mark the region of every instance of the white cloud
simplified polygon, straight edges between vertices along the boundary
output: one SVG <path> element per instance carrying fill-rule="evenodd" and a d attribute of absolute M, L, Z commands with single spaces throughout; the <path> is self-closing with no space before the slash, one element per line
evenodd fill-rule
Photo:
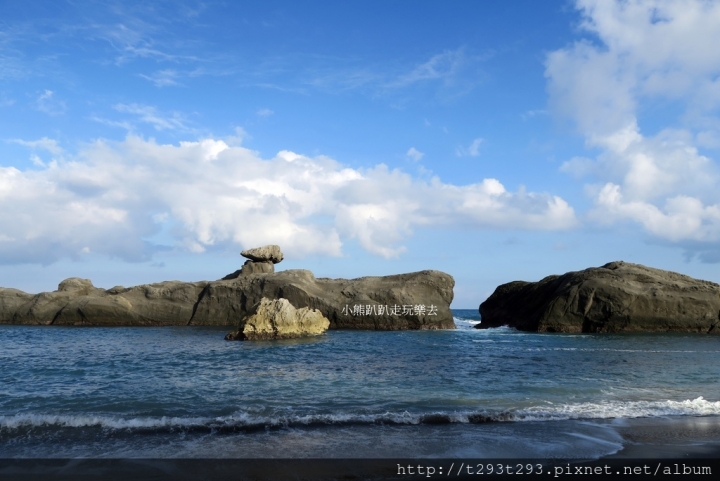
<path fill-rule="evenodd" d="M 410 71 L 397 77 L 395 80 L 387 84 L 388 87 L 402 87 L 421 82 L 432 80 L 441 80 L 447 85 L 454 83 L 461 74 L 467 69 L 482 61 L 486 60 L 493 56 L 493 52 L 487 52 L 483 55 L 467 55 L 463 47 L 453 50 L 446 50 L 439 54 L 433 55 L 429 60 L 416 66 Z"/>
<path fill-rule="evenodd" d="M 554 110 L 575 120 L 589 147 L 601 149 L 595 160 L 579 157 L 562 164 L 561 170 L 579 176 L 595 177 L 596 182 L 586 186 L 596 202 L 590 218 L 607 223 L 628 220 L 639 223 L 650 235 L 675 242 L 683 241 L 716 242 L 720 239 L 720 195 L 718 166 L 712 159 L 700 153 L 696 145 L 713 146 L 720 133 L 716 116 L 720 103 L 720 50 L 708 47 L 720 42 L 720 4 L 698 0 L 680 1 L 638 0 L 628 1 L 576 0 L 582 16 L 581 28 L 593 35 L 595 40 L 582 40 L 548 55 L 546 65 L 551 104 Z M 677 102 L 686 109 L 679 118 L 655 117 L 653 121 L 681 127 L 665 128 L 650 136 L 642 134 L 640 108 L 659 100 Z"/>
<path fill-rule="evenodd" d="M 153 83 L 156 87 L 175 86 L 179 85 L 177 81 L 178 74 L 175 70 L 169 69 L 165 69 L 156 72 L 150 75 L 140 74 L 138 75 Z"/>
<path fill-rule="evenodd" d="M 456 74 L 465 60 L 465 56 L 462 49 L 452 51 L 448 51 L 432 56 L 428 61 L 417 66 L 411 71 L 399 77 L 393 84 L 397 86 L 402 86 L 426 80 L 450 78 Z"/>
<path fill-rule="evenodd" d="M 407 157 L 416 162 L 420 161 L 423 158 L 424 154 L 413 147 L 412 147 L 407 151 L 406 155 Z"/>
<path fill-rule="evenodd" d="M 575 118 L 583 132 L 591 130 L 598 135 L 608 135 L 634 122 L 638 103 L 648 98 L 659 97 L 685 100 L 689 109 L 706 111 L 717 109 L 720 104 L 720 82 L 717 77 L 720 70 L 720 51 L 708 46 L 720 43 L 720 4 L 698 0 L 679 1 L 637 0 L 632 1 L 578 0 L 577 5 L 583 15 L 582 28 L 596 36 L 601 45 L 585 40 L 577 42 L 570 47 L 553 52 L 548 56 L 546 74 L 550 81 L 551 101 L 555 107 Z"/>
<path fill-rule="evenodd" d="M 0 261 L 5 262 L 52 262 L 62 257 L 77 257 L 86 252 L 142 261 L 152 255 L 153 246 L 142 240 L 159 232 L 163 223 L 172 223 L 176 248 L 199 252 L 210 248 L 234 245 L 249 247 L 270 243 L 281 244 L 288 255 L 301 256 L 307 254 L 340 255 L 343 242 L 355 238 L 364 249 L 387 258 L 401 253 L 405 248 L 400 244 L 415 228 L 445 226 L 484 228 L 567 229 L 576 223 L 573 209 L 561 198 L 543 194 L 507 191 L 495 178 L 460 187 L 434 179 L 428 183 L 382 165 L 368 170 L 350 169 L 327 157 L 308 157 L 284 150 L 267 161 L 251 150 L 209 138 L 167 146 L 131 135 L 121 142 L 98 141 L 83 148 L 78 154 L 54 161 L 38 171 L 21 171 L 13 167 L 0 167 L 0 204 L 12 203 L 12 209 L 0 208 Z"/>
<path fill-rule="evenodd" d="M 180 54 L 173 51 L 170 45 L 159 46 L 165 42 L 162 42 L 161 36 L 157 35 L 161 30 L 160 24 L 150 24 L 137 17 L 123 15 L 122 9 L 115 9 L 115 13 L 125 17 L 121 22 L 111 25 L 98 23 L 90 25 L 90 31 L 94 30 L 95 36 L 108 42 L 117 52 L 115 62 L 118 66 L 136 59 L 152 59 L 158 61 L 181 63 L 179 62 L 199 62 L 199 58 L 193 55 Z M 151 14 L 145 16 L 151 19 Z"/>
<path fill-rule="evenodd" d="M 457 156 L 461 157 L 464 156 L 470 156 L 475 157 L 480 155 L 480 145 L 483 143 L 484 139 L 480 138 L 475 138 L 472 142 L 468 147 L 461 146 L 457 147 L 455 152 Z"/>
<path fill-rule="evenodd" d="M 140 121 L 151 125 L 157 130 L 175 130 L 187 132 L 191 132 L 195 130 L 187 125 L 188 121 L 185 116 L 178 112 L 166 113 L 161 113 L 155 107 L 136 103 L 128 104 L 119 103 L 113 107 L 116 111 L 131 114 L 137 116 Z M 119 126 L 124 124 L 118 123 Z"/>
<path fill-rule="evenodd" d="M 264 117 L 265 118 L 273 115 L 274 113 L 274 111 L 270 109 L 266 108 L 264 108 L 257 111 L 257 115 L 260 117 Z"/>
<path fill-rule="evenodd" d="M 37 140 L 32 141 L 28 141 L 20 139 L 11 139 L 8 141 L 14 143 L 28 147 L 34 150 L 37 149 L 45 150 L 55 155 L 59 155 L 63 153 L 63 149 L 59 146 L 56 140 L 45 137 Z"/>
<path fill-rule="evenodd" d="M 91 116 L 90 120 L 106 125 L 123 129 L 129 131 L 134 131 L 136 127 L 129 122 L 125 121 L 116 121 L 96 116 Z"/>
<path fill-rule="evenodd" d="M 650 233 L 660 238 L 676 242 L 688 240 L 709 242 L 716 242 L 720 237 L 720 205 L 704 206 L 701 201 L 693 197 L 679 195 L 665 199 L 665 205 L 661 208 L 641 200 L 628 200 L 623 198 L 621 186 L 609 183 L 602 188 L 597 197 L 596 209 L 591 214 L 598 222 L 609 223 L 616 221 L 630 220 L 640 223 Z"/>
<path fill-rule="evenodd" d="M 52 90 L 43 90 L 45 91 L 36 98 L 35 105 L 36 110 L 40 111 L 52 116 L 61 115 L 65 113 L 66 109 L 66 105 L 64 101 L 57 100 Z"/>

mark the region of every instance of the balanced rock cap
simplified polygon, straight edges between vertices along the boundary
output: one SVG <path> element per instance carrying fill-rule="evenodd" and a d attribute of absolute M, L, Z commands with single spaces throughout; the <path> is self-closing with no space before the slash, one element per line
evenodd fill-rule
<path fill-rule="evenodd" d="M 241 251 L 242 256 L 256 262 L 265 262 L 270 261 L 275 265 L 283 260 L 283 254 L 278 245 L 269 245 Z"/>

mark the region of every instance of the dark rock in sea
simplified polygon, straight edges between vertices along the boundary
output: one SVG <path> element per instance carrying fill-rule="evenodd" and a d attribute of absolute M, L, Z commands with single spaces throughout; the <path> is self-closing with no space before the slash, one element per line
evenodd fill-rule
<path fill-rule="evenodd" d="M 107 290 L 94 287 L 90 281 L 74 278 L 63 281 L 57 291 L 31 295 L 15 289 L 0 288 L 0 323 L 9 324 L 82 325 L 237 325 L 262 298 L 275 299 L 285 298 L 296 308 L 318 309 L 330 322 L 330 329 L 366 329 L 389 330 L 420 329 L 447 329 L 455 327 L 449 305 L 453 298 L 454 279 L 447 274 L 437 271 L 428 271 L 380 277 L 365 277 L 357 279 L 318 279 L 308 270 L 288 270 L 274 273 L 255 273 L 217 281 L 186 282 L 170 281 L 127 288 L 117 286 Z"/>
<path fill-rule="evenodd" d="M 547 277 L 537 282 L 517 281 L 501 285 L 479 308 L 482 321 L 476 328 L 489 328 L 507 325 L 524 331 L 543 332 L 607 333 L 616 332 L 679 332 L 720 333 L 720 285 L 707 281 L 699 280 L 680 274 L 619 261 L 609 263 L 601 267 Z"/>

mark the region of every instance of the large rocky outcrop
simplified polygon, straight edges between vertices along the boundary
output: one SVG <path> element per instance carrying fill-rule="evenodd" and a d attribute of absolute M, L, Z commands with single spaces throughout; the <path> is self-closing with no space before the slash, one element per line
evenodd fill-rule
<path fill-rule="evenodd" d="M 449 306 L 453 298 L 453 277 L 438 271 L 428 271 L 380 277 L 366 277 L 352 280 L 317 278 L 308 270 L 288 270 L 275 273 L 254 273 L 216 281 L 189 282 L 171 281 L 127 288 L 119 286 L 106 290 L 94 287 L 90 281 L 75 278 L 63 281 L 57 291 L 32 295 L 13 289 L 0 289 L 0 324 L 104 325 L 237 325 L 262 298 L 275 299 L 285 298 L 296 308 L 308 307 L 319 310 L 330 322 L 330 328 L 394 330 L 411 329 L 446 329 L 455 327 Z"/>
<path fill-rule="evenodd" d="M 672 332 L 720 333 L 720 285 L 676 273 L 619 261 L 597 268 L 546 277 L 538 282 L 517 281 L 499 286 L 495 291 L 479 308 L 482 321 L 476 328 L 487 328 L 508 325 L 524 331 L 549 332 Z"/>
<path fill-rule="evenodd" d="M 248 316 L 241 320 L 238 330 L 227 335 L 225 340 L 265 340 L 288 339 L 320 335 L 328 329 L 330 322 L 318 310 L 305 307 L 300 309 L 295 309 L 286 298 L 271 300 L 264 297 L 251 311 Z"/>

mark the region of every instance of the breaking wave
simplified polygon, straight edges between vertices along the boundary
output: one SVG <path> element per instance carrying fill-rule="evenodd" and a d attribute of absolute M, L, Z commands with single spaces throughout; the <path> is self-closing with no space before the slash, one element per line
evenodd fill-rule
<path fill-rule="evenodd" d="M 720 401 L 707 401 L 702 396 L 692 400 L 676 401 L 633 401 L 629 402 L 611 401 L 607 402 L 547 405 L 507 411 L 468 411 L 417 413 L 406 412 L 319 414 L 275 416 L 260 416 L 243 413 L 220 417 L 124 417 L 107 415 L 21 414 L 0 416 L 0 435 L 11 435 L 18 432 L 40 429 L 61 429 L 84 428 L 141 433 L 189 432 L 227 433 L 298 427 L 310 427 L 360 425 L 430 425 L 464 423 L 475 424 L 496 422 L 549 421 L 577 419 L 600 419 L 680 416 L 720 416 Z"/>

